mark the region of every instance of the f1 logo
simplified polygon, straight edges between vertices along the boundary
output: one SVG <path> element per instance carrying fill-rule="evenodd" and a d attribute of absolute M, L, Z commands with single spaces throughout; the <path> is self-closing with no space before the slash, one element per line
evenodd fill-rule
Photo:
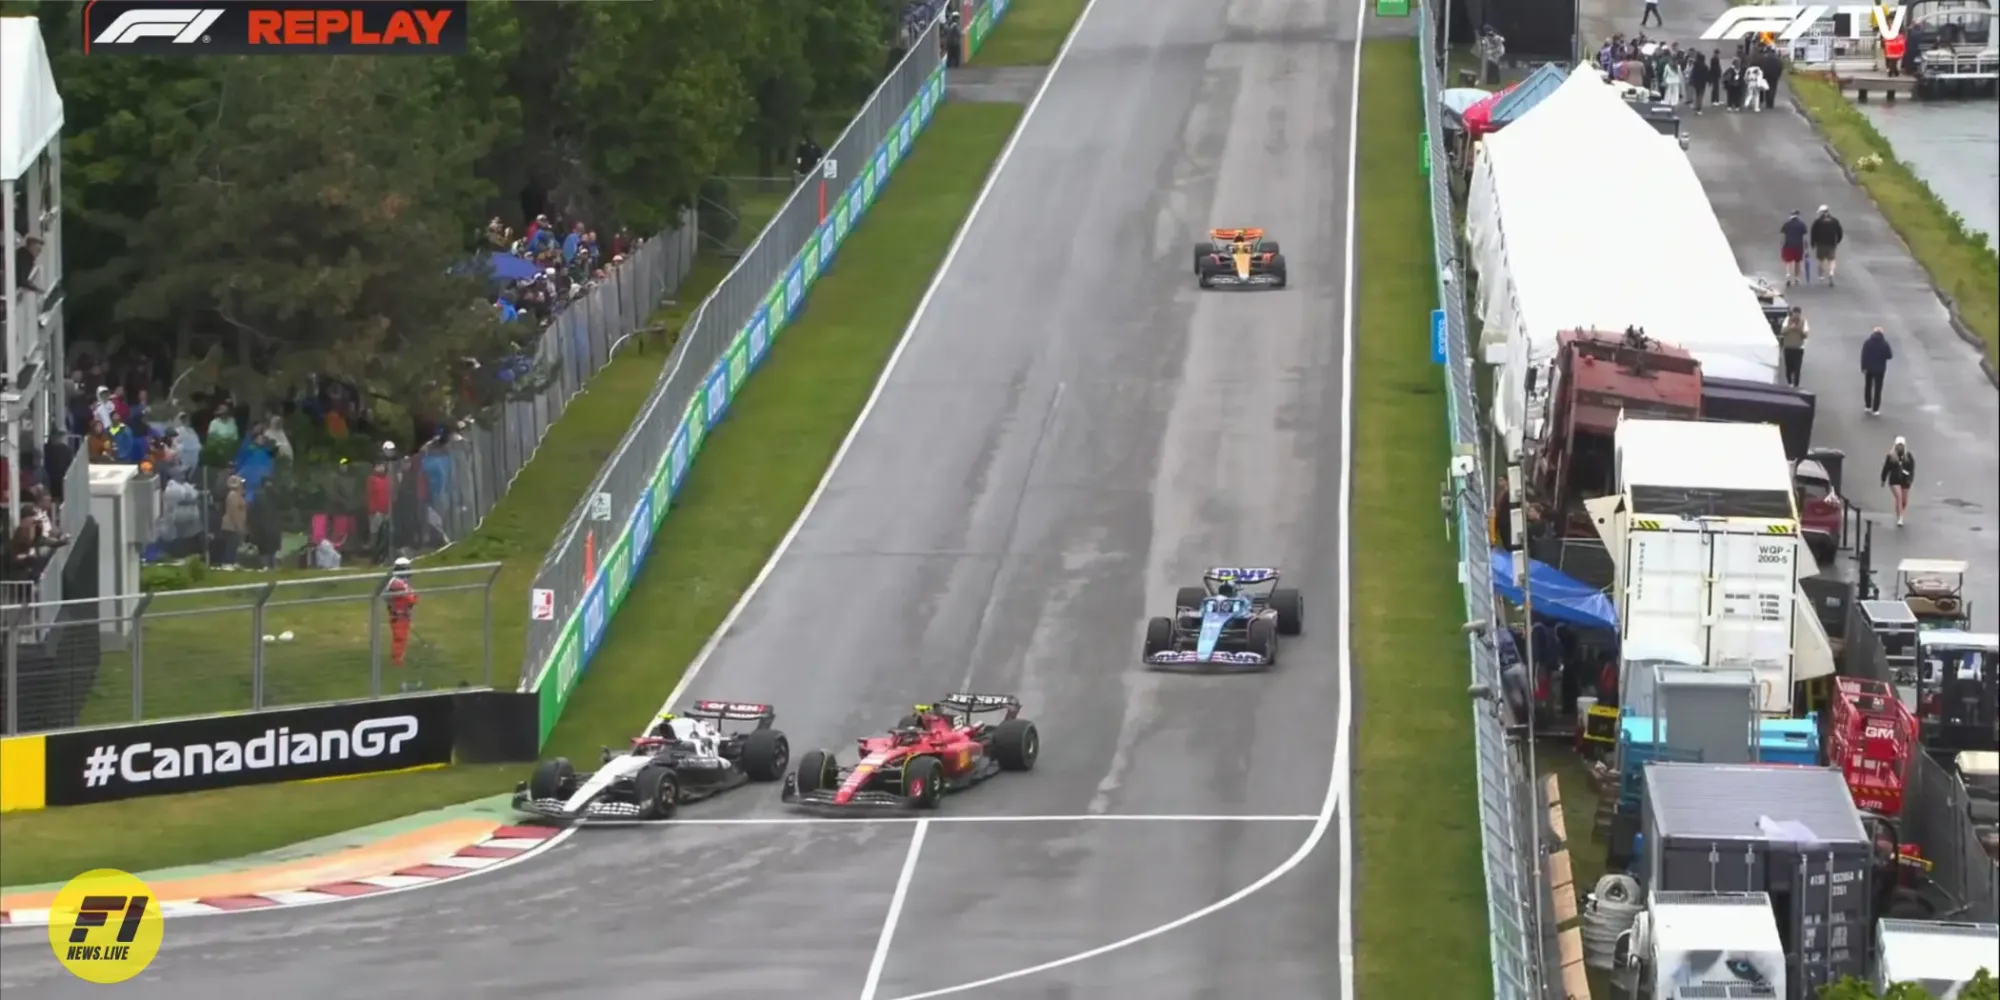
<path fill-rule="evenodd" d="M 91 41 L 96 45 L 113 45 L 128 44 L 150 38 L 170 38 L 173 44 L 190 44 L 202 38 L 226 11 L 219 9 L 141 9 L 124 12 Z"/>
<path fill-rule="evenodd" d="M 120 944 L 130 944 L 135 940 L 151 899 L 144 895 L 123 896 L 119 895 L 85 896 L 79 905 L 69 938 L 70 944 L 82 944 L 86 942 L 92 929 L 105 927 L 111 914 L 123 914 L 115 940 Z"/>

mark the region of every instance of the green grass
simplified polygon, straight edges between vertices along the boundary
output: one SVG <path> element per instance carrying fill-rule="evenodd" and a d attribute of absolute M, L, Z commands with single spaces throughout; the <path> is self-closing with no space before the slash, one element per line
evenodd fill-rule
<path fill-rule="evenodd" d="M 1423 122 L 1414 40 L 1383 40 L 1363 44 L 1358 178 L 1357 325 L 1353 468 L 1353 581 L 1358 734 L 1354 820 L 1358 842 L 1356 935 L 1358 988 L 1363 997 L 1465 997 L 1490 996 L 1491 984 L 1474 756 L 1466 689 L 1469 682 L 1461 590 L 1455 580 L 1456 548 L 1443 532 L 1433 497 L 1449 456 L 1443 374 L 1429 359 L 1428 316 L 1437 299 L 1426 181 L 1419 172 L 1417 137 Z"/>
<path fill-rule="evenodd" d="M 986 173 L 1022 113 L 1015 105 L 946 105 L 815 290 L 804 312 L 739 398 L 728 421 L 708 440 L 620 617 L 553 736 L 548 753 L 582 757 L 637 730 L 749 582 L 801 507 L 863 402 Z M 276 785 L 0 816 L 0 885 L 60 881 L 90 867 L 111 866 L 137 871 L 239 856 L 506 790 L 520 775 L 518 765 L 456 768 L 307 785 Z M 551 534 L 623 432 L 658 372 L 664 350 L 614 361 L 553 429 L 546 445 L 467 552 L 450 554 L 467 560 L 520 552 L 532 555 L 502 572 L 499 593 L 521 595 Z M 519 664 L 523 615 L 500 615 L 505 666 Z M 707 276 L 698 269 L 681 300 L 692 303 Z"/>
<path fill-rule="evenodd" d="M 2000 358 L 2000 258 L 1984 234 L 1972 232 L 1895 153 L 1890 144 L 1841 93 L 1838 85 L 1820 74 L 1789 73 L 1793 91 L 1811 119 L 1883 213 L 1936 286 L 1952 296 L 1962 321 L 1983 341 L 1988 358 Z"/>
<path fill-rule="evenodd" d="M 1086 4 L 1086 0 L 1014 0 L 1000 26 L 988 36 L 970 64 L 978 67 L 1045 66 L 1052 63 Z"/>

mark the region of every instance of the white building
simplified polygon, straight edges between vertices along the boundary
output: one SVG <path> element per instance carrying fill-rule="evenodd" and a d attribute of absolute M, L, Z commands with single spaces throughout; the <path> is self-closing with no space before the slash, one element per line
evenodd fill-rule
<path fill-rule="evenodd" d="M 4 251 L 4 343 L 5 371 L 0 373 L 0 456 L 6 459 L 6 523 L 13 524 L 22 504 L 21 453 L 23 446 L 39 449 L 64 432 L 63 288 L 60 168 L 60 138 L 65 116 L 37 19 L 0 17 L 0 224 L 0 251 Z M 64 482 L 81 486 L 64 492 L 80 497 L 62 519 L 66 531 L 81 527 L 88 505 L 87 455 L 79 447 Z M 51 563 L 51 571 L 60 570 L 60 560 Z"/>

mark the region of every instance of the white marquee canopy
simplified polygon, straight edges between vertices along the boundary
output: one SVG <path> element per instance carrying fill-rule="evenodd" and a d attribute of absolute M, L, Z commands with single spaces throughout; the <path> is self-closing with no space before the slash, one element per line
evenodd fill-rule
<path fill-rule="evenodd" d="M 0 181 L 17 181 L 24 177 L 35 160 L 58 138 L 64 123 L 63 101 L 57 89 L 37 18 L 0 18 Z"/>
<path fill-rule="evenodd" d="M 1523 387 L 1531 369 L 1550 360 L 1559 332 L 1576 329 L 1619 331 L 1635 325 L 1657 340 L 1680 346 L 1703 361 L 1705 369 L 1732 377 L 1774 378 L 1778 360 L 1775 338 L 1733 255 L 1699 180 L 1675 139 L 1660 134 L 1626 104 L 1593 67 L 1584 66 L 1538 106 L 1483 142 L 1474 171 L 1466 222 L 1472 268 L 1478 273 L 1483 354 L 1504 357 L 1495 403 L 1495 426 L 1511 438 L 1519 434 L 1530 412 Z"/>

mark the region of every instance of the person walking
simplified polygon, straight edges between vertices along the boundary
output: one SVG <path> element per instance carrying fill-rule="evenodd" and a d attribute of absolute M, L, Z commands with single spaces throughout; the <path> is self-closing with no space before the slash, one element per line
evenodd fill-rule
<path fill-rule="evenodd" d="M 1784 266 L 1787 286 L 1797 284 L 1800 278 L 1809 228 L 1795 209 L 1781 226 L 1781 260 Z"/>
<path fill-rule="evenodd" d="M 1794 388 L 1799 387 L 1806 341 L 1809 335 L 1809 326 L 1799 306 L 1792 306 L 1778 334 L 1780 343 L 1785 382 Z"/>
<path fill-rule="evenodd" d="M 1913 483 L 1916 466 L 1916 461 L 1903 436 L 1897 436 L 1889 452 L 1885 457 L 1880 474 L 1881 483 L 1892 491 L 1897 525 L 1902 527 L 1905 522 L 1909 490 Z"/>
<path fill-rule="evenodd" d="M 1722 90 L 1724 74 L 1724 68 L 1719 55 L 1719 47 L 1712 50 L 1707 62 L 1704 78 L 1708 81 L 1709 90 L 1708 103 L 1712 106 L 1723 104 Z"/>
<path fill-rule="evenodd" d="M 1881 398 L 1886 369 L 1895 355 L 1882 327 L 1876 326 L 1861 347 L 1860 365 L 1864 378 L 1864 412 L 1874 416 L 1880 416 Z"/>
<path fill-rule="evenodd" d="M 393 564 L 391 576 L 385 588 L 384 599 L 390 620 L 392 645 L 391 656 L 393 665 L 400 670 L 404 665 L 414 614 L 419 598 L 409 579 L 411 564 L 407 557 L 397 557 Z M 409 690 L 409 682 L 404 681 L 402 690 Z"/>
<path fill-rule="evenodd" d="M 1688 94 L 1695 112 L 1698 116 L 1702 112 L 1704 99 L 1712 82 L 1708 75 L 1708 64 L 1698 52 L 1690 52 L 1687 62 Z"/>
<path fill-rule="evenodd" d="M 1815 218 L 1809 227 L 1808 240 L 1812 250 L 1813 261 L 1829 286 L 1833 286 L 1835 282 L 1836 258 L 1837 247 L 1844 238 L 1844 230 L 1837 218 L 1832 215 L 1827 205 L 1821 205 Z"/>
<path fill-rule="evenodd" d="M 1650 18 L 1653 25 L 1663 27 L 1664 23 L 1659 8 L 1659 0 L 1644 0 L 1642 16 L 1640 28 L 1646 27 Z"/>

